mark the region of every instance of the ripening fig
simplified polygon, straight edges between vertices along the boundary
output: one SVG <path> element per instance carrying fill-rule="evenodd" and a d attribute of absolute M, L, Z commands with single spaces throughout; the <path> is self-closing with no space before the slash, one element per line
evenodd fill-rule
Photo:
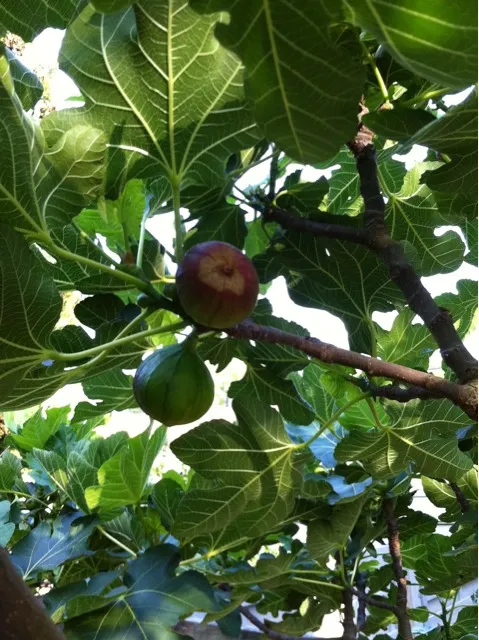
<path fill-rule="evenodd" d="M 218 329 L 230 328 L 247 318 L 254 309 L 259 291 L 258 277 L 251 260 L 235 247 L 219 241 L 212 241 L 196 245 L 187 253 L 179 266 L 176 278 L 177 291 L 180 303 L 187 314 L 197 323 L 203 326 Z"/>
<path fill-rule="evenodd" d="M 138 368 L 133 383 L 133 391 L 138 404 L 147 415 L 167 426 L 181 425 L 192 422 L 202 417 L 212 405 L 214 398 L 214 382 L 208 369 L 197 353 L 195 341 L 188 339 L 185 342 L 157 350 L 143 361 Z"/>

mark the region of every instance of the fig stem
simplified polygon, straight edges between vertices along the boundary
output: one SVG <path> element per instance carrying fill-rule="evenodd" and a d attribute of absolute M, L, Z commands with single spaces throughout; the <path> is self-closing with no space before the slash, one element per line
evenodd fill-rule
<path fill-rule="evenodd" d="M 352 406 L 362 400 L 370 398 L 371 394 L 370 392 L 366 392 L 359 395 L 348 402 L 343 406 L 339 410 L 333 414 L 333 416 L 324 423 L 312 437 L 296 446 L 297 449 L 302 449 L 307 447 L 311 444 L 327 430 L 331 428 L 344 412 Z"/>
<path fill-rule="evenodd" d="M 146 223 L 149 218 L 151 214 L 150 206 L 150 200 L 147 196 L 145 207 L 142 218 L 140 226 L 140 232 L 138 244 L 137 257 L 136 262 L 136 266 L 141 269 L 142 265 L 143 256 L 146 231 Z"/>
<path fill-rule="evenodd" d="M 183 243 L 184 237 L 183 222 L 181 217 L 179 185 L 172 183 L 172 191 L 175 225 L 175 248 L 176 260 L 179 265 L 183 257 Z"/>
<path fill-rule="evenodd" d="M 187 323 L 183 321 L 157 328 L 153 328 L 146 330 L 105 343 L 89 349 L 73 353 L 65 353 L 54 351 L 48 351 L 44 352 L 45 357 L 56 360 L 67 361 L 73 361 L 100 354 L 105 351 L 108 351 L 154 335 L 158 335 L 164 333 L 177 332 L 186 327 Z"/>

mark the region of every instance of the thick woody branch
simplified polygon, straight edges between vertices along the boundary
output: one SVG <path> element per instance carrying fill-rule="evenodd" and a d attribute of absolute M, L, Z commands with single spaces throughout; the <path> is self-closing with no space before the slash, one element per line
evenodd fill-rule
<path fill-rule="evenodd" d="M 406 258 L 402 246 L 391 238 L 385 222 L 385 205 L 378 180 L 375 147 L 371 144 L 361 149 L 356 155 L 357 165 L 360 181 L 360 190 L 365 203 L 365 227 L 372 240 L 372 247 L 387 267 L 392 281 L 401 289 L 411 309 L 421 317 L 438 344 L 444 361 L 454 372 L 462 383 L 477 378 L 477 362 L 465 347 L 455 328 L 453 319 L 447 311 L 438 307 L 431 295 L 422 283 L 420 278 Z"/>
<path fill-rule="evenodd" d="M 264 220 L 278 222 L 282 228 L 307 233 L 312 236 L 329 238 L 361 244 L 375 252 L 389 270 L 390 278 L 403 293 L 409 306 L 425 323 L 439 347 L 445 363 L 454 371 L 460 382 L 474 381 L 477 377 L 478 369 L 477 362 L 465 347 L 456 330 L 453 319 L 447 310 L 440 308 L 422 283 L 421 279 L 405 256 L 401 244 L 391 238 L 385 220 L 385 204 L 380 187 L 377 172 L 376 152 L 372 142 L 372 133 L 362 124 L 357 137 L 348 144 L 356 158 L 360 184 L 360 190 L 365 203 L 364 228 L 317 221 L 299 217 L 274 206 L 267 206 L 263 212 Z"/>
<path fill-rule="evenodd" d="M 357 629 L 355 621 L 355 612 L 353 604 L 353 597 L 351 589 L 345 589 L 343 592 L 343 618 L 342 622 L 343 628 L 343 633 L 342 640 L 356 640 L 357 636 Z"/>
<path fill-rule="evenodd" d="M 1 638 L 7 639 L 24 640 L 66 640 L 64 636 L 59 629 L 51 620 L 42 606 L 40 599 L 36 598 L 24 582 L 11 561 L 8 552 L 0 547 L 0 612 Z"/>
<path fill-rule="evenodd" d="M 396 610 L 395 612 L 398 620 L 398 637 L 402 640 L 413 640 L 412 631 L 407 606 L 407 580 L 403 569 L 398 528 L 393 506 L 392 499 L 385 499 L 383 503 L 383 511 L 385 515 L 387 523 L 389 547 L 392 560 L 392 564 L 397 583 Z"/>
<path fill-rule="evenodd" d="M 275 344 L 284 344 L 300 350 L 307 355 L 327 363 L 343 365 L 364 371 L 370 376 L 383 377 L 404 382 L 427 390 L 438 396 L 449 399 L 460 407 L 472 418 L 477 419 L 477 394 L 472 386 L 466 385 L 460 385 L 427 373 L 337 347 L 314 338 L 299 336 L 267 326 L 258 325 L 252 321 L 247 320 L 233 328 L 226 330 L 227 335 L 237 338 L 251 340 L 258 340 Z"/>

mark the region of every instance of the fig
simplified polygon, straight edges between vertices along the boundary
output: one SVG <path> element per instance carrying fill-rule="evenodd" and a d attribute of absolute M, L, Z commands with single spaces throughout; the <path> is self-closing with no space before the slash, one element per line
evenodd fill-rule
<path fill-rule="evenodd" d="M 144 360 L 137 369 L 133 384 L 134 395 L 138 404 L 147 415 L 167 426 L 186 424 L 201 418 L 208 410 L 214 401 L 214 382 L 208 369 L 197 353 L 195 341 L 188 339 L 181 344 L 169 346 L 156 351 Z"/>
<path fill-rule="evenodd" d="M 157 301 L 155 301 L 152 297 L 145 293 L 140 293 L 142 294 L 139 294 L 136 300 L 136 304 L 142 308 L 148 308 L 155 305 Z"/>
<path fill-rule="evenodd" d="M 258 277 L 252 262 L 238 249 L 224 242 L 212 241 L 195 245 L 187 252 L 178 268 L 176 283 L 178 298 L 185 312 L 197 323 L 203 326 L 218 329 L 230 328 L 247 318 L 254 309 L 259 291 Z"/>

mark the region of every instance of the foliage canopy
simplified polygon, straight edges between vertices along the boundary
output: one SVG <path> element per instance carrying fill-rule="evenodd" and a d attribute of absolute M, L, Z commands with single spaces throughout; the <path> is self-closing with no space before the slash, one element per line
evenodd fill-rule
<path fill-rule="evenodd" d="M 421 277 L 453 274 L 465 263 L 477 265 L 477 8 L 473 2 L 418 2 L 414 0 L 81 0 L 0 0 L 0 29 L 30 41 L 46 27 L 66 29 L 59 64 L 78 86 L 83 106 L 54 111 L 40 120 L 33 108 L 43 93 L 40 79 L 5 45 L 0 52 L 0 406 L 7 427 L 0 443 L 0 543 L 9 553 L 0 556 L 0 568 L 13 563 L 30 589 L 49 585 L 43 600 L 54 627 L 30 604 L 38 638 L 171 640 L 186 637 L 179 621 L 200 610 L 228 636 L 239 637 L 242 613 L 271 639 L 298 638 L 320 627 L 326 614 L 340 611 L 345 640 L 372 636 L 460 640 L 478 632 L 474 602 L 461 602 L 460 588 L 476 578 L 477 450 L 477 363 L 462 342 L 476 324 L 476 282 L 460 278 L 456 290 L 433 299 Z M 137 409 L 131 378 L 146 352 L 178 344 L 191 329 L 201 357 L 220 372 L 232 362 L 243 361 L 246 373 L 228 386 L 232 419 L 207 419 L 170 443 L 187 472 L 164 470 L 152 481 L 156 457 L 168 445 L 166 427 L 154 423 L 134 438 L 121 431 L 103 439 L 96 430 L 113 410 Z M 194 326 L 175 296 L 174 274 L 186 250 L 208 240 L 230 243 L 253 260 L 262 291 L 250 319 L 224 332 Z M 350 351 L 333 346 L 325 323 L 312 335 L 300 324 L 304 308 L 328 312 L 345 323 Z M 266 295 L 271 282 L 284 277 L 296 322 L 277 317 Z M 87 399 L 73 406 L 42 408 L 58 389 L 80 382 Z M 437 597 L 441 607 L 437 613 L 408 601 L 405 569 L 424 595 Z M 171 214 L 173 247 L 147 230 L 148 220 Z M 420 484 L 430 502 L 442 510 L 439 519 L 410 507 Z M 428 153 L 409 168 L 401 157 L 418 144 Z M 268 618 L 284 612 L 281 622 L 260 623 L 246 603 Z M 376 312 L 396 312 L 389 330 L 378 323 Z M 59 322 L 72 294 L 77 302 L 69 323 Z M 431 356 L 439 348 L 443 370 L 431 374 Z M 317 180 L 305 180 L 305 164 L 323 172 Z M 448 95 L 471 90 L 452 107 Z"/>

